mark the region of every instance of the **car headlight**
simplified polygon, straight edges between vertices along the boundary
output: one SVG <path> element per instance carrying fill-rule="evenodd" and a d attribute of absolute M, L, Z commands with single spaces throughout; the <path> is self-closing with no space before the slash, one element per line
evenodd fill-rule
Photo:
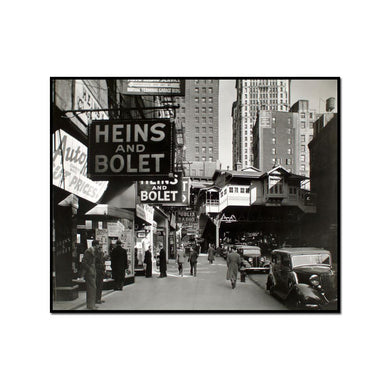
<path fill-rule="evenodd" d="M 320 280 L 318 275 L 314 274 L 315 275 L 311 275 L 309 279 L 310 284 L 314 287 L 318 287 L 320 284 Z"/>

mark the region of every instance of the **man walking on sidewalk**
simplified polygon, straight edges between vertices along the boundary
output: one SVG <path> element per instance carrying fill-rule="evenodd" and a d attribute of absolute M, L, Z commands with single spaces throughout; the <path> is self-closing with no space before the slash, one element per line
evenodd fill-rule
<path fill-rule="evenodd" d="M 191 268 L 190 273 L 195 277 L 196 277 L 197 269 L 197 263 L 198 253 L 194 246 L 191 250 L 190 257 L 189 255 L 189 260 Z"/>
<path fill-rule="evenodd" d="M 167 277 L 167 272 L 166 274 L 167 268 L 167 262 L 165 248 L 164 250 L 163 244 L 160 244 L 160 251 L 159 255 L 160 271 L 160 276 L 158 277 L 162 278 Z"/>
<path fill-rule="evenodd" d="M 179 275 L 181 275 L 183 278 L 183 268 L 184 264 L 185 252 L 183 244 L 181 244 L 179 249 L 177 251 L 177 260 Z"/>
<path fill-rule="evenodd" d="M 92 242 L 92 246 L 85 251 L 83 256 L 82 263 L 81 277 L 85 277 L 86 287 L 86 301 L 88 310 L 97 310 L 96 303 L 96 270 L 95 265 L 97 254 L 99 242 L 100 241 L 94 240 Z"/>
<path fill-rule="evenodd" d="M 226 279 L 231 281 L 231 284 L 233 290 L 236 286 L 237 275 L 240 263 L 241 263 L 241 258 L 239 254 L 237 252 L 236 246 L 232 246 L 232 252 L 228 254 L 227 259 L 227 265 L 228 267 Z"/>

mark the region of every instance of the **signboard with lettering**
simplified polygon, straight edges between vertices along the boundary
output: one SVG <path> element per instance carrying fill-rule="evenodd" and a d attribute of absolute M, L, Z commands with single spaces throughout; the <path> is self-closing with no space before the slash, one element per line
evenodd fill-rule
<path fill-rule="evenodd" d="M 133 230 L 129 229 L 124 229 L 120 237 L 119 237 L 123 244 L 122 247 L 126 250 L 127 254 L 128 264 L 129 264 L 128 269 L 128 273 L 130 276 L 134 276 L 134 234 Z"/>
<path fill-rule="evenodd" d="M 197 221 L 197 219 L 196 212 L 193 210 L 180 210 L 180 209 L 177 211 L 176 220 L 179 223 L 193 223 Z"/>
<path fill-rule="evenodd" d="M 88 174 L 92 179 L 108 179 L 115 177 L 127 176 L 132 179 L 141 179 L 147 177 L 168 177 L 173 171 L 174 150 L 173 145 L 173 123 L 168 119 L 155 119 L 151 120 L 127 120 L 93 121 L 89 129 Z"/>
<path fill-rule="evenodd" d="M 185 92 L 185 79 L 129 79 L 123 81 L 122 89 L 122 93 L 126 95 L 147 95 L 170 96 L 184 96 Z"/>
<path fill-rule="evenodd" d="M 64 131 L 60 129 L 53 134 L 53 151 L 52 155 L 53 171 L 52 184 L 91 202 L 96 203 L 103 194 L 107 187 L 108 181 L 93 181 L 87 178 L 87 147 Z"/>
<path fill-rule="evenodd" d="M 83 80 L 75 80 L 74 105 L 75 109 L 85 110 L 90 109 L 94 109 L 98 110 L 103 109 L 91 92 Z M 109 119 L 106 113 L 102 111 L 97 111 L 95 112 L 79 113 L 77 117 L 83 121 L 87 126 L 90 120 L 94 120 Z"/>
<path fill-rule="evenodd" d="M 182 178 L 182 173 L 177 171 L 172 179 L 158 180 L 142 180 L 138 182 L 139 194 L 141 203 L 158 204 L 173 206 L 188 206 L 189 202 L 189 198 L 190 183 L 189 178 Z"/>

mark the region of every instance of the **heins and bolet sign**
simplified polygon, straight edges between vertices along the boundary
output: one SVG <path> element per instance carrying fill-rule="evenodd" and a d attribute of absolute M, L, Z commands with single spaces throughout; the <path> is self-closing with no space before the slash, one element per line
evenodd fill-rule
<path fill-rule="evenodd" d="M 173 135 L 172 122 L 168 119 L 155 120 L 111 121 L 94 121 L 90 124 L 88 158 L 88 175 L 95 179 L 108 179 L 117 176 L 128 176 L 134 179 L 149 177 L 159 177 L 166 176 L 173 172 Z"/>

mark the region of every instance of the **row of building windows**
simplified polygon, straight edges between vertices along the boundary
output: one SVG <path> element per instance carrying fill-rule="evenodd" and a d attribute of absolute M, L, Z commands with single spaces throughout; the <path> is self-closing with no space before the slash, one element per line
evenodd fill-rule
<path fill-rule="evenodd" d="M 199 102 L 203 103 L 207 103 L 207 101 L 212 104 L 213 102 L 213 97 L 209 97 L 207 98 L 204 96 L 200 98 L 197 95 L 194 99 L 195 103 L 199 103 Z"/>
<path fill-rule="evenodd" d="M 276 149 L 277 148 L 273 148 L 272 147 L 271 152 L 273 155 L 277 154 Z M 287 149 L 287 154 L 291 155 L 292 153 L 292 149 L 290 148 Z"/>
<path fill-rule="evenodd" d="M 195 79 L 194 82 L 195 84 L 199 84 L 201 82 L 206 83 L 204 84 L 209 83 L 213 83 L 213 79 L 206 79 L 198 80 L 200 79 Z"/>
<path fill-rule="evenodd" d="M 201 122 L 202 123 L 207 123 L 207 119 L 206 117 L 202 117 Z M 212 124 L 213 122 L 213 117 L 209 117 L 208 119 L 208 123 Z M 195 117 L 195 123 L 200 123 L 200 119 L 199 117 Z"/>
<path fill-rule="evenodd" d="M 306 117 L 306 113 L 302 112 L 300 114 L 301 119 L 305 119 Z M 310 112 L 309 114 L 309 118 L 312 119 L 313 119 L 314 115 L 314 113 Z"/>
<path fill-rule="evenodd" d="M 213 160 L 212 156 L 211 158 L 210 156 L 208 159 L 204 156 L 200 157 L 201 156 L 195 156 L 195 161 L 207 161 L 212 162 Z"/>
<path fill-rule="evenodd" d="M 207 90 L 207 88 L 206 87 L 202 87 L 201 90 L 202 93 L 205 94 Z M 208 93 L 212 94 L 213 92 L 213 88 L 211 87 L 208 88 Z M 200 92 L 200 88 L 199 87 L 195 87 L 195 93 L 199 93 Z"/>
<path fill-rule="evenodd" d="M 195 147 L 195 152 L 198 153 L 200 152 L 200 147 L 198 146 Z M 207 147 L 203 146 L 201 148 L 202 153 L 206 153 L 206 148 Z M 211 154 L 213 153 L 213 147 L 209 147 L 208 150 L 210 155 Z"/>
<path fill-rule="evenodd" d="M 213 133 L 214 131 L 213 127 L 209 127 L 209 129 L 208 127 L 209 133 Z M 195 132 L 198 133 L 200 132 L 200 128 L 199 127 L 195 127 Z M 202 127 L 201 130 L 202 128 L 202 133 L 206 133 L 206 127 Z M 210 137 L 211 139 L 213 138 L 211 137 Z"/>
<path fill-rule="evenodd" d="M 249 186 L 248 188 L 240 187 L 234 187 L 230 186 L 229 189 L 229 193 L 249 193 Z M 226 188 L 224 191 L 224 194 L 226 194 Z"/>
<path fill-rule="evenodd" d="M 202 143 L 206 143 L 207 141 L 207 137 L 202 137 Z M 199 143 L 200 137 L 196 136 L 195 139 L 195 143 Z M 212 143 L 213 143 L 213 137 L 209 137 L 209 142 Z"/>
<path fill-rule="evenodd" d="M 272 160 L 272 164 L 275 165 L 275 164 L 277 165 L 281 165 L 282 163 L 282 159 L 280 158 L 273 158 Z M 287 158 L 286 160 L 285 158 L 285 164 L 287 165 L 291 165 L 293 164 L 293 160 L 291 158 Z"/>
<path fill-rule="evenodd" d="M 202 113 L 206 113 L 207 109 L 206 107 L 201 107 L 201 111 Z M 195 113 L 199 113 L 200 112 L 200 108 L 199 107 L 195 107 Z M 208 111 L 209 113 L 213 113 L 213 107 L 208 107 Z"/>

